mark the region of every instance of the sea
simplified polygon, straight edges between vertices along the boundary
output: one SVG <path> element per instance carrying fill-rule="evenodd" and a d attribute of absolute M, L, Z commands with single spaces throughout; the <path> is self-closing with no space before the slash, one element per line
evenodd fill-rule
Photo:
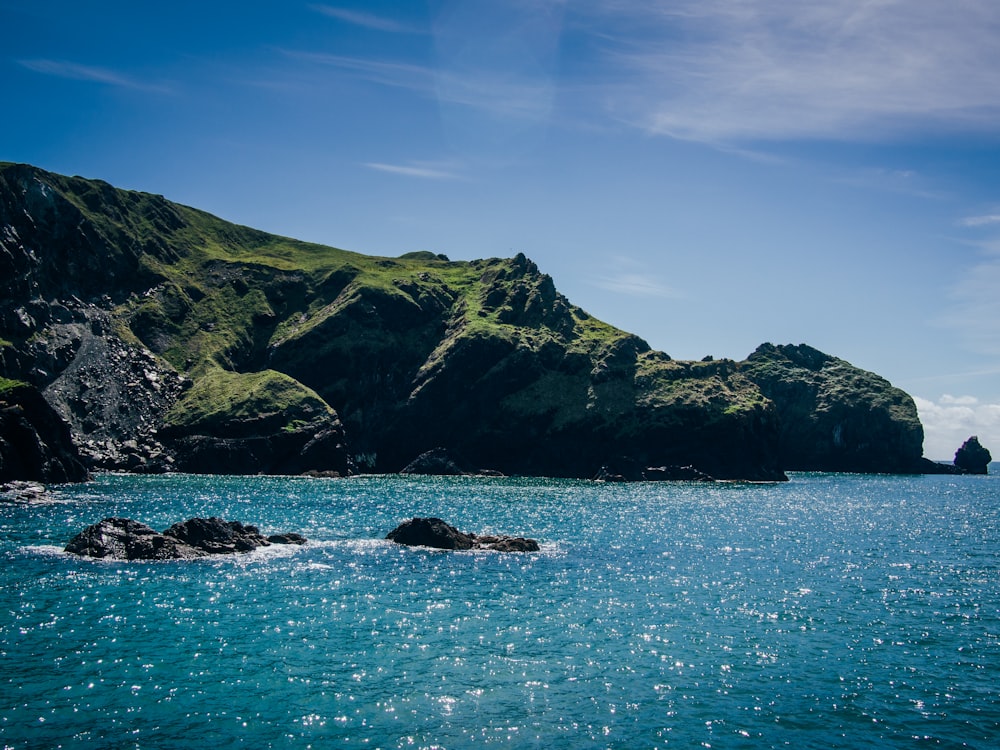
<path fill-rule="evenodd" d="M 88 484 L 50 487 L 50 499 L 34 504 L 0 503 L 0 743 L 5 748 L 620 748 L 1000 748 L 1000 476 L 878 476 L 797 473 L 786 483 L 603 483 L 545 479 L 379 476 L 336 479 L 171 475 L 153 476 L 98 475 Z M 265 533 L 296 531 L 310 538 L 305 546 L 271 546 L 247 554 L 190 561 L 111 562 L 77 558 L 61 551 L 71 537 L 88 525 L 110 516 L 130 517 L 159 529 L 196 515 L 255 523 Z M 411 516 L 438 516 L 464 531 L 529 536 L 541 542 L 537 553 L 458 552 L 396 546 L 383 537 Z"/>

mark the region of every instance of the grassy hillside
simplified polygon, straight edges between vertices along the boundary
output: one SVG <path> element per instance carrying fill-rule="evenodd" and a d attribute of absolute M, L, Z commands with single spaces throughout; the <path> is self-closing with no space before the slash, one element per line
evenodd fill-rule
<path fill-rule="evenodd" d="M 461 453 L 471 465 L 517 473 L 592 476 L 604 466 L 692 465 L 720 477 L 773 478 L 782 476 L 778 434 L 803 436 L 780 420 L 812 420 L 811 409 L 851 415 L 876 406 L 888 415 L 887 432 L 900 429 L 899 450 L 908 451 L 915 411 L 909 398 L 887 385 L 891 408 L 882 409 L 881 396 L 855 368 L 828 369 L 813 404 L 779 409 L 785 390 L 774 383 L 791 379 L 816 392 L 811 376 L 786 369 L 772 378 L 772 360 L 676 362 L 635 336 L 590 316 L 559 294 L 552 280 L 524 256 L 453 262 L 427 251 L 395 258 L 375 257 L 295 240 L 236 225 L 154 195 L 116 189 L 105 183 L 50 174 L 24 165 L 0 164 L 0 286 L 11 304 L 0 325 L 0 361 L 7 377 L 24 377 L 60 396 L 79 439 L 101 429 L 81 417 L 89 386 L 81 363 L 105 350 L 124 351 L 109 377 L 122 379 L 120 391 L 137 384 L 159 391 L 139 423 L 155 422 L 148 439 L 213 436 L 218 446 L 233 432 L 266 436 L 317 428 L 312 419 L 341 420 L 351 452 L 366 469 L 394 471 L 423 451 L 442 446 Z M 119 342 L 103 348 L 90 344 L 94 338 Z M 122 374 L 125 361 L 145 376 Z M 172 377 L 176 387 L 168 393 L 159 386 Z"/>

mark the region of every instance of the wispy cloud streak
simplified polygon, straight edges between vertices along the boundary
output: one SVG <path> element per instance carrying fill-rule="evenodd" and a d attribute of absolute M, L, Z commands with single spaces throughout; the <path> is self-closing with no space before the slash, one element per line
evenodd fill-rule
<path fill-rule="evenodd" d="M 607 275 L 593 280 L 594 285 L 605 290 L 620 294 L 651 297 L 672 298 L 678 296 L 676 292 L 667 286 L 662 284 L 654 278 L 644 274 L 626 272 Z"/>
<path fill-rule="evenodd" d="M 410 63 L 369 59 L 314 52 L 283 50 L 287 56 L 315 64 L 341 69 L 359 77 L 382 85 L 407 89 L 419 96 L 450 104 L 461 105 L 498 116 L 533 120 L 544 118 L 550 110 L 550 85 L 546 82 L 538 83 L 508 76 L 502 70 L 452 71 Z"/>
<path fill-rule="evenodd" d="M 69 61 L 46 59 L 25 59 L 17 61 L 21 66 L 37 73 L 72 80 L 82 81 L 129 89 L 160 93 L 167 93 L 171 90 L 167 86 L 147 83 L 106 68 L 85 65 Z"/>
<path fill-rule="evenodd" d="M 364 164 L 365 167 L 375 170 L 404 176 L 424 179 L 441 180 L 451 180 L 460 179 L 459 175 L 453 172 L 440 169 L 428 166 L 414 165 L 399 165 L 374 162 L 369 162 Z"/>
<path fill-rule="evenodd" d="M 312 10 L 332 18 L 354 25 L 378 31 L 393 33 L 419 33 L 419 30 L 410 26 L 399 22 L 394 19 L 369 13 L 333 6 L 321 4 L 316 4 L 309 6 Z"/>
<path fill-rule="evenodd" d="M 705 141 L 763 140 L 785 138 L 876 139 L 925 128 L 956 130 L 994 130 L 1000 120 L 1000 58 L 995 43 L 1000 34 L 1000 18 L 993 0 L 960 0 L 945 4 L 932 0 L 802 0 L 792 3 L 775 3 L 770 0 L 663 0 L 651 3 L 628 0 L 595 0 L 589 5 L 600 25 L 605 54 L 614 71 L 604 90 L 605 101 L 616 115 L 654 133 Z"/>
<path fill-rule="evenodd" d="M 986 215 L 971 216 L 963 218 L 960 222 L 962 226 L 969 227 L 979 227 L 1000 224 L 1000 214 L 988 214 Z"/>

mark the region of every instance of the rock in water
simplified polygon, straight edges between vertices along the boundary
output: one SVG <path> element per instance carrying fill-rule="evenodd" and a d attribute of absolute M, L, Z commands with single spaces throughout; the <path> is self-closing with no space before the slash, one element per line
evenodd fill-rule
<path fill-rule="evenodd" d="M 173 537 L 160 534 L 147 525 L 125 518 L 106 518 L 99 523 L 89 526 L 71 540 L 64 550 L 80 556 L 121 560 L 148 560 L 189 559 L 207 556 L 207 552 L 200 550 Z"/>
<path fill-rule="evenodd" d="M 991 452 L 980 444 L 977 436 L 972 436 L 955 452 L 954 465 L 966 473 L 984 475 L 988 473 L 988 465 L 992 460 Z"/>
<path fill-rule="evenodd" d="M 300 534 L 288 532 L 274 535 L 268 535 L 267 540 L 272 544 L 280 544 L 303 545 L 307 542 L 306 538 Z"/>
<path fill-rule="evenodd" d="M 468 473 L 461 467 L 456 459 L 447 449 L 439 447 L 423 453 L 399 471 L 403 474 L 438 475 L 448 476 L 461 475 Z"/>
<path fill-rule="evenodd" d="M 209 554 L 230 554 L 238 552 L 248 552 L 261 546 L 269 546 L 270 542 L 260 534 L 258 528 L 252 525 L 244 525 L 237 521 L 228 522 L 216 517 L 208 518 L 193 518 L 181 523 L 174 524 L 164 532 L 164 535 L 175 538 Z"/>
<path fill-rule="evenodd" d="M 88 527 L 69 542 L 64 551 L 82 556 L 120 560 L 146 560 L 191 559 L 212 555 L 243 553 L 272 544 L 305 544 L 306 538 L 296 533 L 285 533 L 266 538 L 261 535 L 257 527 L 236 522 L 228 522 L 216 517 L 196 518 L 173 525 L 162 534 L 143 524 L 126 518 L 108 518 Z"/>
<path fill-rule="evenodd" d="M 528 552 L 539 551 L 539 544 L 535 540 L 522 537 L 516 537 L 500 535 L 483 535 L 481 536 L 475 535 L 474 549 L 489 549 L 504 552 Z"/>
<path fill-rule="evenodd" d="M 442 549 L 455 549 L 464 550 L 473 548 L 473 536 L 462 532 L 437 517 L 415 517 L 402 523 L 388 534 L 386 539 L 408 546 L 424 546 Z"/>
<path fill-rule="evenodd" d="M 535 540 L 501 535 L 492 535 L 478 536 L 474 534 L 461 532 L 438 517 L 415 517 L 394 528 L 385 538 L 406 546 L 425 546 L 440 549 L 460 550 L 479 549 L 490 549 L 498 551 L 539 551 L 539 545 Z"/>

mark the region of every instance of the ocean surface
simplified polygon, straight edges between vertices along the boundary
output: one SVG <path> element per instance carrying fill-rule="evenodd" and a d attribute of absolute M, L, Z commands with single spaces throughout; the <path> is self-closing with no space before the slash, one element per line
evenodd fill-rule
<path fill-rule="evenodd" d="M 104 475 L 85 485 L 54 488 L 52 501 L 37 505 L 0 504 L 0 743 L 6 748 L 684 748 L 995 748 L 1000 746 L 1000 477 L 919 477 L 795 474 L 787 484 L 596 483 L 548 480 L 376 476 L 345 479 Z M 60 550 L 75 533 L 106 516 L 127 516 L 161 529 L 197 514 L 254 523 L 267 533 L 296 530 L 312 540 L 305 547 L 275 546 L 240 556 L 180 562 L 126 563 L 78 559 Z M 382 539 L 399 522 L 415 515 L 437 515 L 463 530 L 531 536 L 543 544 L 540 553 L 449 552 L 399 547 Z"/>

